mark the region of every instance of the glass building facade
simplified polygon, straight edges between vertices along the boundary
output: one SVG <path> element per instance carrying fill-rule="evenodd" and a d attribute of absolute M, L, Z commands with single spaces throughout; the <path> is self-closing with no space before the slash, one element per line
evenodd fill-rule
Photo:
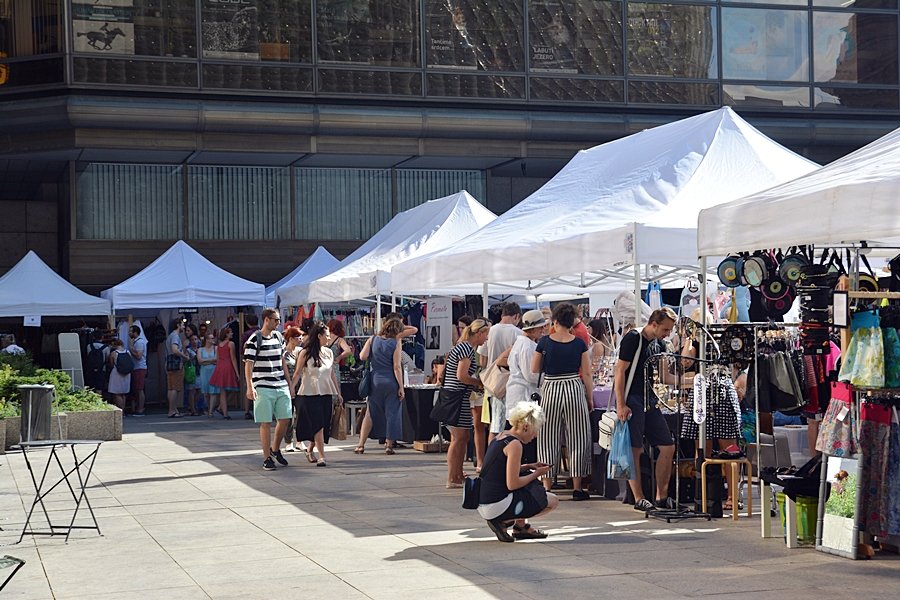
<path fill-rule="evenodd" d="M 729 105 L 778 110 L 867 112 L 898 111 L 898 0 L 771 0 L 664 2 L 601 0 L 0 0 L 0 94 L 32 87 L 163 89 L 181 92 L 323 98 L 379 98 L 558 105 L 626 106 L 669 105 L 701 107 Z"/>

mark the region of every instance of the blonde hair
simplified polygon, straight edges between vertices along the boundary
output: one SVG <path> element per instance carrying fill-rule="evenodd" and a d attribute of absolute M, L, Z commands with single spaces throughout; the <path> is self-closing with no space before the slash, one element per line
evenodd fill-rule
<path fill-rule="evenodd" d="M 527 425 L 537 431 L 543 424 L 545 419 L 544 412 L 540 406 L 534 402 L 520 401 L 508 411 L 507 419 L 514 428 L 521 425 Z"/>
<path fill-rule="evenodd" d="M 461 333 L 459 339 L 460 342 L 468 342 L 471 337 L 488 327 L 489 327 L 489 323 L 484 319 L 474 319 L 474 321 L 465 327 Z"/>
<path fill-rule="evenodd" d="M 689 318 L 693 321 L 697 323 L 701 323 L 703 312 L 704 312 L 702 307 L 698 307 L 692 311 Z M 708 311 L 706 311 L 706 324 L 711 324 L 715 322 L 713 315 Z"/>
<path fill-rule="evenodd" d="M 672 309 L 668 307 L 664 307 L 659 309 L 654 310 L 649 317 L 648 322 L 649 324 L 661 323 L 667 320 L 673 321 L 673 323 L 677 322 L 678 317 Z"/>

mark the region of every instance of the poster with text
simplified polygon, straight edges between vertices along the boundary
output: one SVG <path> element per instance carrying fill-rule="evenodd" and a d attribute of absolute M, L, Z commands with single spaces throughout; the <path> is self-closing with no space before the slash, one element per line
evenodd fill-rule
<path fill-rule="evenodd" d="M 202 29 L 203 57 L 210 58 L 245 60 L 259 60 L 258 17 L 257 0 L 202 0 Z"/>
<path fill-rule="evenodd" d="M 427 0 L 426 5 L 427 41 L 427 66 L 453 69 L 478 70 L 478 38 L 479 33 L 474 15 L 468 8 L 468 2 L 446 0 Z"/>
<path fill-rule="evenodd" d="M 134 13 L 133 0 L 98 0 L 77 2 L 72 5 L 72 21 L 74 40 L 74 51 L 84 53 L 121 54 L 134 54 Z"/>
<path fill-rule="evenodd" d="M 535 0 L 529 4 L 529 32 L 531 44 L 531 72 L 579 73 L 576 57 L 577 39 L 576 13 L 577 2 L 570 0 Z"/>
<path fill-rule="evenodd" d="M 431 363 L 435 357 L 444 355 L 450 350 L 452 343 L 452 329 L 454 325 L 452 317 L 452 300 L 448 297 L 434 297 L 427 301 L 426 313 L 424 323 L 425 345 L 425 374 L 431 374 Z"/>

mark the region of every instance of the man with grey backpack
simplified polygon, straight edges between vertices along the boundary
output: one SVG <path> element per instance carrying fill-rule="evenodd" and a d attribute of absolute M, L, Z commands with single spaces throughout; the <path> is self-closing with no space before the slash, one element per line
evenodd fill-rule
<path fill-rule="evenodd" d="M 647 511 L 657 508 L 671 509 L 676 507 L 674 499 L 668 497 L 668 487 L 672 471 L 675 448 L 673 437 L 663 416 L 657 405 L 658 399 L 644 377 L 650 376 L 645 370 L 648 358 L 663 351 L 659 342 L 670 335 L 677 319 L 675 312 L 666 307 L 653 311 L 645 327 L 628 332 L 621 341 L 618 361 L 615 368 L 614 387 L 617 414 L 620 421 L 628 421 L 634 462 L 634 475 L 629 484 L 635 499 L 634 510 Z M 658 447 L 659 453 L 656 463 L 656 497 L 654 503 L 644 497 L 641 480 L 640 462 L 645 436 L 651 447 Z"/>

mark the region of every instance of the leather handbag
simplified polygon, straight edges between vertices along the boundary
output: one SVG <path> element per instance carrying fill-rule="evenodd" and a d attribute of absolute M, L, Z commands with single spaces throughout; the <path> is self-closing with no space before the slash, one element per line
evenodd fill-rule
<path fill-rule="evenodd" d="M 469 392 L 465 390 L 448 390 L 441 388 L 439 392 L 437 401 L 431 411 L 430 416 L 431 420 L 440 423 L 456 423 L 459 419 L 464 398 Z"/>
<path fill-rule="evenodd" d="M 367 362 L 367 364 L 359 383 L 358 390 L 360 398 L 366 398 L 370 395 L 372 387 L 373 372 L 370 363 Z"/>
<path fill-rule="evenodd" d="M 499 365 L 495 360 L 485 371 L 481 373 L 480 378 L 486 392 L 492 397 L 500 399 L 505 398 L 507 384 L 510 377 L 510 368 Z"/>

